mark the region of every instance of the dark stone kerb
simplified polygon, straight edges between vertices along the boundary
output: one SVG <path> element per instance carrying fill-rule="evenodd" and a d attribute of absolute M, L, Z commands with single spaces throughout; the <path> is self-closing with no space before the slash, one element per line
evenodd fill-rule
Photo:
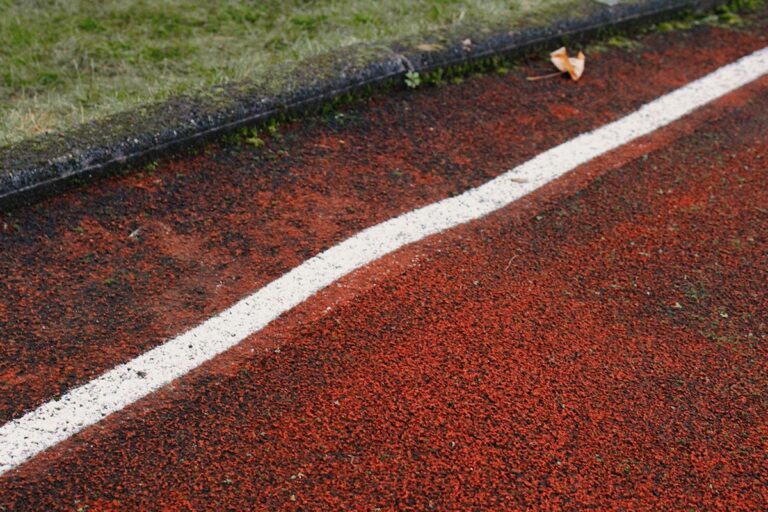
<path fill-rule="evenodd" d="M 246 125 L 267 121 L 274 116 L 305 111 L 329 101 L 341 95 L 402 78 L 409 70 L 423 73 L 497 56 L 511 57 L 563 41 L 585 40 L 606 29 L 625 29 L 634 25 L 651 23 L 691 10 L 708 10 L 726 2 L 722 0 L 636 0 L 611 7 L 589 0 L 585 0 L 585 12 L 580 16 L 558 18 L 548 23 L 517 28 L 465 26 L 448 31 L 440 31 L 388 44 L 358 44 L 299 63 L 286 70 L 276 70 L 270 77 L 214 87 L 196 96 L 181 96 L 85 124 L 61 134 L 46 134 L 0 149 L 0 209 L 31 202 L 38 198 L 112 172 L 127 165 L 131 165 L 199 143 Z M 435 42 L 425 51 L 424 43 Z"/>

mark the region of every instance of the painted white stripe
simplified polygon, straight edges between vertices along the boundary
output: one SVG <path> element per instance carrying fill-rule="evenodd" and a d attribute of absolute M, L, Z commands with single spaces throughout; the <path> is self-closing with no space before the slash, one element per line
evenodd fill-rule
<path fill-rule="evenodd" d="M 234 346 L 304 300 L 352 271 L 402 247 L 436 233 L 482 217 L 505 206 L 592 159 L 673 122 L 694 110 L 768 73 L 768 47 L 743 58 L 654 101 L 625 117 L 549 150 L 477 188 L 402 215 L 367 229 L 305 262 L 266 286 L 198 326 L 81 386 L 0 427 L 0 475 L 109 415 L 138 400 Z"/>

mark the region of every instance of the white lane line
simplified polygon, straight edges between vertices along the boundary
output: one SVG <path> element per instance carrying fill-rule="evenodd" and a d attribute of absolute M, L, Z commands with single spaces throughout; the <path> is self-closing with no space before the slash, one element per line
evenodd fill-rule
<path fill-rule="evenodd" d="M 649 103 L 623 118 L 553 148 L 481 186 L 459 195 L 407 213 L 367 229 L 314 257 L 209 320 L 130 361 L 77 388 L 0 427 L 0 475 L 109 415 L 142 398 L 232 347 L 264 327 L 270 322 L 343 276 L 406 245 L 423 239 L 428 236 L 484 216 L 505 206 L 579 166 L 622 145 L 671 123 L 701 106 L 755 80 L 768 72 L 768 46 Z"/>

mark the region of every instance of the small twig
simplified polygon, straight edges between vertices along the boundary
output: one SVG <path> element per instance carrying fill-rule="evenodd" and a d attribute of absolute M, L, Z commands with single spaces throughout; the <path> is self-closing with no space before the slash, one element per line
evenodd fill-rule
<path fill-rule="evenodd" d="M 504 270 L 507 271 L 511 265 L 513 261 L 517 258 L 518 255 L 514 255 L 508 262 Z"/>
<path fill-rule="evenodd" d="M 558 71 L 550 74 L 538 76 L 531 77 L 527 77 L 528 82 L 529 81 L 536 81 L 545 79 L 552 78 L 562 75 L 563 72 Z"/>

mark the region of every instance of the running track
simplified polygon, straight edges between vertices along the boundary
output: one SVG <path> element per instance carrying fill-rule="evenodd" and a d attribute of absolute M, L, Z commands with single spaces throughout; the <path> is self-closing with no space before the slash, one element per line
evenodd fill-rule
<path fill-rule="evenodd" d="M 23 461 L 38 438 L 57 446 L 4 475 L 2 497 L 11 509 L 248 508 L 444 508 L 715 507 L 755 509 L 765 505 L 766 391 L 765 337 L 766 275 L 765 144 L 768 125 L 764 51 L 699 87 L 690 106 L 682 95 L 617 132 L 602 127 L 591 140 L 572 136 L 624 117 L 640 105 L 765 45 L 760 19 L 753 31 L 652 36 L 643 51 L 609 53 L 595 58 L 593 74 L 614 77 L 575 85 L 557 81 L 526 91 L 518 76 L 476 79 L 456 90 L 425 92 L 348 112 L 353 122 L 294 129 L 280 143 L 296 154 L 265 159 L 246 148 L 222 147 L 164 165 L 153 175 L 118 179 L 3 217 L 7 295 L 0 312 L 8 343 L 3 348 L 4 453 L 8 470 Z M 281 289 L 272 315 L 300 305 L 260 331 L 270 316 L 234 322 L 234 349 L 125 409 L 174 372 L 185 373 L 209 357 L 222 332 L 203 327 L 201 349 L 187 338 L 173 338 L 296 266 L 366 227 L 449 196 L 456 206 L 422 217 L 410 241 L 488 213 L 482 218 L 382 257 L 403 243 L 365 250 L 389 237 L 373 237 L 350 253 L 361 259 L 340 267 L 336 250 L 293 285 L 303 289 L 291 303 Z M 81 401 L 53 397 L 169 340 L 194 351 L 169 354 L 180 370 L 128 363 L 124 374 Z M 504 187 L 482 197 L 480 213 L 463 192 L 513 167 Z M 626 133 L 646 125 L 648 132 L 746 82 L 745 87 L 630 145 Z M 59 445 L 79 428 L 61 425 L 56 414 L 35 414 L 64 407 L 64 421 L 91 423 L 112 410 L 121 411 Z M 631 66 L 656 62 L 658 70 L 638 86 Z M 593 160 L 545 187 L 540 169 L 565 171 Z M 305 301 L 303 297 L 324 286 L 319 269 L 343 280 Z M 96 416 L 66 411 L 69 403 L 82 412 L 101 400 Z M 219 190 L 202 186 L 211 175 L 224 182 Z M 539 95 L 510 108 L 510 96 Z M 511 194 L 536 192 L 506 207 Z M 543 167 L 524 162 L 553 154 Z M 383 150 L 378 138 L 399 133 Z"/>

